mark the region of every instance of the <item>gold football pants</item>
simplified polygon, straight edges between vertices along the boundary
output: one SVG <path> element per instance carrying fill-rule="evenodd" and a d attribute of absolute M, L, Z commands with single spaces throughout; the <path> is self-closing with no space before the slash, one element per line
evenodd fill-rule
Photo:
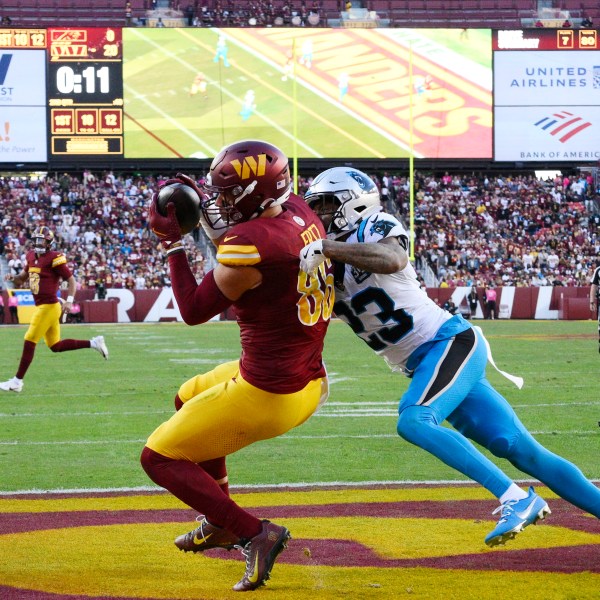
<path fill-rule="evenodd" d="M 289 394 L 270 393 L 253 386 L 242 378 L 239 372 L 239 361 L 234 361 L 220 365 L 210 372 L 196 376 L 183 384 L 179 391 L 179 397 L 184 403 L 182 408 L 153 432 L 146 443 L 147 447 L 164 456 L 178 460 L 188 460 L 196 463 L 228 455 L 254 442 L 279 436 L 307 420 L 326 399 L 328 394 L 328 378 L 321 378 L 311 381 L 300 391 Z"/>
<path fill-rule="evenodd" d="M 43 336 L 46 344 L 49 348 L 60 341 L 60 327 L 61 305 L 59 302 L 51 304 L 42 304 L 35 307 L 28 329 L 24 337 L 25 340 L 37 344 Z"/>

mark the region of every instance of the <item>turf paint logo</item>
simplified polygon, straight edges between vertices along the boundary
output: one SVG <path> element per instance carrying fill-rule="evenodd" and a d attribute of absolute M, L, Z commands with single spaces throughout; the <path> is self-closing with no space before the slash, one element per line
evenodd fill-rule
<path fill-rule="evenodd" d="M 450 599 L 462 598 L 467 588 L 469 598 L 489 598 L 489 577 L 502 578 L 515 597 L 555 600 L 570 598 L 597 598 L 600 580 L 600 522 L 560 499 L 551 500 L 552 515 L 535 527 L 529 527 L 501 549 L 489 549 L 483 539 L 496 524 L 495 502 L 475 486 L 404 486 L 334 489 L 260 492 L 246 505 L 289 526 L 293 536 L 285 552 L 278 557 L 271 589 L 264 593 L 273 600 L 290 597 L 296 581 L 301 592 L 292 596 L 323 600 L 341 596 L 340 590 L 352 590 L 349 598 L 396 598 L 413 595 L 425 598 L 439 597 L 442 588 Z M 211 599 L 230 597 L 225 590 L 245 571 L 244 557 L 238 552 L 215 548 L 203 552 L 201 581 L 181 576 L 182 570 L 193 569 L 188 557 L 170 555 L 174 526 L 189 530 L 190 510 L 184 507 L 175 509 L 165 494 L 123 494 L 127 502 L 110 494 L 82 494 L 68 494 L 69 509 L 65 511 L 65 499 L 42 493 L 3 499 L 0 550 L 3 559 L 0 598 L 20 600 L 112 597 L 124 599 L 135 573 L 137 599 L 157 597 L 155 571 L 164 574 L 162 598 L 174 600 L 193 596 Z M 39 561 L 39 536 L 54 550 Z M 140 571 L 140 556 L 147 556 L 146 568 Z M 32 499 L 45 505 L 35 510 L 31 505 Z M 124 550 L 122 539 L 131 540 Z"/>
<path fill-rule="evenodd" d="M 230 161 L 237 174 L 242 180 L 247 179 L 254 175 L 259 177 L 265 175 L 266 169 L 266 154 L 261 154 L 256 157 L 252 156 L 245 157 L 242 162 L 237 159 Z"/>
<path fill-rule="evenodd" d="M 591 123 L 586 121 L 580 117 L 570 112 L 564 110 L 545 117 L 533 124 L 557 138 L 561 143 L 565 143 L 578 134 L 592 125 Z"/>

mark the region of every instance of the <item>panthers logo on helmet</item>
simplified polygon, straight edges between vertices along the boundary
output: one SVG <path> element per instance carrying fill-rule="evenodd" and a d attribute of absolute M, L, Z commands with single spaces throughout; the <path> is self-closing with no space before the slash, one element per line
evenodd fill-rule
<path fill-rule="evenodd" d="M 371 178 L 366 177 L 363 173 L 355 170 L 348 170 L 347 174 L 355 180 L 358 184 L 361 189 L 366 192 L 372 191 L 376 186 Z"/>

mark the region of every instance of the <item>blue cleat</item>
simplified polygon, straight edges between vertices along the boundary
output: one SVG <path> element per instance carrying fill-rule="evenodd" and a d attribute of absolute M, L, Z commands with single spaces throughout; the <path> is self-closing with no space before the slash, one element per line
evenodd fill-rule
<path fill-rule="evenodd" d="M 542 520 L 551 512 L 546 502 L 534 492 L 534 488 L 530 486 L 528 496 L 520 500 L 509 500 L 495 509 L 492 514 L 501 513 L 498 523 L 494 530 L 486 536 L 485 543 L 491 547 L 498 545 L 503 545 L 507 541 L 512 539 L 528 525 L 535 524 L 538 520 Z"/>

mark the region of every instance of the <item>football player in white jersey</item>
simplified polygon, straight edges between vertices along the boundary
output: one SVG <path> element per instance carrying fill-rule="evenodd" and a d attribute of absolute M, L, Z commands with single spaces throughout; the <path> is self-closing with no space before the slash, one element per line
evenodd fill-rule
<path fill-rule="evenodd" d="M 367 175 L 353 168 L 338 167 L 326 170 L 316 177 L 305 195 L 305 201 L 321 217 L 329 238 L 311 243 L 300 251 L 301 269 L 310 273 L 327 259 L 335 263 L 336 299 L 333 311 L 396 371 L 401 371 L 412 380 L 400 401 L 397 431 L 401 437 L 433 454 L 445 463 L 483 486 L 499 499 L 500 505 L 493 513 L 500 513 L 499 523 L 485 538 L 486 545 L 495 546 L 511 539 L 524 528 L 551 513 L 548 505 L 531 487 L 525 492 L 468 440 L 473 440 L 497 456 L 508 460 L 517 468 L 542 482 L 564 499 L 600 518 L 600 490 L 583 475 L 579 468 L 540 445 L 522 424 L 508 402 L 494 389 L 486 378 L 485 371 L 488 360 L 494 365 L 487 341 L 478 327 L 474 327 L 459 315 L 452 315 L 435 304 L 421 288 L 407 255 L 408 237 L 406 230 L 396 218 L 382 211 L 378 189 Z M 500 371 L 520 388 L 523 380 Z M 454 427 L 449 429 L 441 424 L 446 420 Z"/>

